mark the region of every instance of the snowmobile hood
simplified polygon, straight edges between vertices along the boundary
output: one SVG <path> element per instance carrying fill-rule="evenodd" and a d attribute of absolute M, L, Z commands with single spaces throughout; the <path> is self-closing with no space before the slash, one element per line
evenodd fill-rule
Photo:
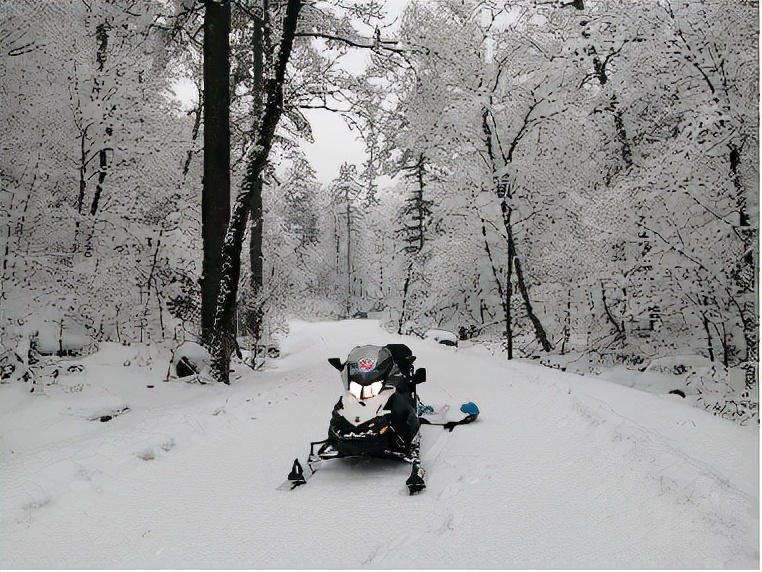
<path fill-rule="evenodd" d="M 370 385 L 376 382 L 385 380 L 391 372 L 394 362 L 392 355 L 386 347 L 372 345 L 356 346 L 350 353 L 347 359 L 345 371 L 346 373 L 345 384 L 348 388 L 349 382 L 354 382 L 364 386 Z"/>

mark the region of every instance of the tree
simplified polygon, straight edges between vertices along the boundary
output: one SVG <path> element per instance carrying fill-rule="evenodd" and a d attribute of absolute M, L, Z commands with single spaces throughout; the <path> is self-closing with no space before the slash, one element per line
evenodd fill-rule
<path fill-rule="evenodd" d="M 353 308 L 356 302 L 358 277 L 362 277 L 362 273 L 357 264 L 356 250 L 361 241 L 356 237 L 360 234 L 360 227 L 363 216 L 359 206 L 363 188 L 357 178 L 357 168 L 346 163 L 341 166 L 339 177 L 333 182 L 331 190 L 331 204 L 335 220 L 334 237 L 336 248 L 336 271 L 337 281 L 344 283 L 339 287 L 343 292 L 344 305 L 346 317 L 351 317 Z"/>
<path fill-rule="evenodd" d="M 235 200 L 222 249 L 220 289 L 216 306 L 213 333 L 210 351 L 212 357 L 212 369 L 215 380 L 229 384 L 229 370 L 230 358 L 236 347 L 234 322 L 240 271 L 240 256 L 247 223 L 251 208 L 252 194 L 256 191 L 251 182 L 258 180 L 265 168 L 275 135 L 275 131 L 283 111 L 283 90 L 287 66 L 291 52 L 302 5 L 300 0 L 288 0 L 282 11 L 274 7 L 275 13 L 270 15 L 270 26 L 267 33 L 272 33 L 275 22 L 280 22 L 280 34 L 277 54 L 268 73 L 264 89 L 264 103 L 261 119 L 258 123 L 256 137 L 257 144 L 247 158 L 246 178 Z M 264 39 L 268 45 L 275 46 L 276 39 L 273 35 Z"/>
<path fill-rule="evenodd" d="M 25 319 L 32 314 L 70 320 L 88 328 L 95 339 L 152 339 L 169 333 L 176 324 L 168 309 L 172 277 L 191 270 L 195 251 L 188 239 L 194 229 L 187 205 L 196 199 L 182 184 L 182 161 L 191 129 L 182 111 L 167 95 L 174 77 L 163 30 L 154 24 L 171 17 L 171 7 L 157 2 L 134 3 L 120 0 L 94 3 L 4 2 L 1 9 L 5 29 L 24 29 L 17 22 L 38 22 L 27 30 L 22 43 L 28 47 L 0 57 L 3 78 L 1 113 L 7 128 L 0 139 L 3 200 L 12 196 L 7 210 L 9 230 L 2 286 L 14 318 Z"/>
<path fill-rule="evenodd" d="M 480 24 L 481 13 L 488 8 L 469 3 L 440 2 L 435 10 L 431 5 L 413 4 L 406 13 L 402 33 L 402 38 L 415 37 L 418 48 L 410 60 L 415 62 L 400 98 L 406 105 L 399 127 L 395 126 L 387 132 L 393 145 L 404 150 L 399 164 L 404 164 L 406 156 L 423 156 L 450 178 L 459 170 L 452 168 L 454 163 L 465 169 L 472 179 L 456 190 L 464 192 L 471 186 L 485 187 L 494 197 L 502 213 L 501 222 L 507 259 L 504 264 L 499 264 L 488 241 L 484 252 L 489 260 L 490 275 L 496 282 L 504 312 L 505 338 L 509 357 L 512 357 L 513 319 L 511 312 L 514 270 L 527 314 L 543 347 L 547 350 L 551 347 L 540 321 L 532 308 L 521 262 L 516 255 L 516 240 L 513 233 L 512 213 L 514 207 L 507 179 L 516 146 L 536 122 L 547 118 L 539 105 L 545 103 L 543 98 L 528 101 L 529 111 L 518 125 L 512 144 L 501 145 L 503 135 L 498 128 L 494 91 L 505 87 L 500 81 L 508 56 L 495 65 L 491 63 L 501 45 L 493 42 L 489 30 Z M 466 209 L 455 216 L 476 214 L 475 224 L 483 228 L 482 239 L 488 240 L 485 217 Z M 466 164 L 476 148 L 482 152 L 482 160 L 477 164 Z M 482 317 L 486 314 L 483 294 L 477 311 Z M 527 83 L 526 76 L 533 77 L 532 72 L 525 72 L 521 81 Z M 538 119 L 531 114 L 541 110 Z M 452 193 L 454 185 L 445 185 Z M 451 301 L 442 305 L 449 308 Z"/>
<path fill-rule="evenodd" d="M 230 214 L 230 68 L 229 45 L 230 21 L 230 1 L 205 0 L 203 53 L 204 103 L 203 135 L 204 139 L 204 172 L 201 213 L 202 217 L 203 262 L 201 284 L 201 339 L 210 342 L 213 333 L 214 320 L 221 278 L 221 256 L 226 227 Z"/>
<path fill-rule="evenodd" d="M 425 269 L 427 261 L 426 245 L 429 225 L 431 220 L 433 201 L 428 199 L 430 191 L 426 188 L 427 170 L 427 161 L 424 153 L 420 153 L 415 162 L 403 168 L 404 176 L 409 182 L 405 185 L 411 189 L 399 214 L 403 226 L 399 229 L 402 245 L 403 258 L 405 266 L 401 305 L 397 333 L 407 333 L 406 323 L 412 313 L 409 307 L 412 298 L 417 301 L 415 310 L 421 311 L 421 302 L 426 299 L 427 290 Z M 414 290 L 418 290 L 414 296 Z"/>

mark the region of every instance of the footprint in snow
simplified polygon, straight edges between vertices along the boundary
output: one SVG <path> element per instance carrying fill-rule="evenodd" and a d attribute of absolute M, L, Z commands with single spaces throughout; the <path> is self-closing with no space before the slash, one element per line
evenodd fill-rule
<path fill-rule="evenodd" d="M 136 453 L 137 457 L 145 461 L 150 461 L 155 460 L 176 447 L 176 442 L 174 438 L 172 438 L 159 445 L 148 447 Z"/>
<path fill-rule="evenodd" d="M 462 514 L 458 511 L 447 513 L 440 518 L 435 518 L 427 525 L 425 530 L 411 531 L 407 531 L 397 535 L 390 541 L 378 547 L 366 560 L 363 564 L 370 564 L 374 566 L 385 559 L 390 553 L 400 551 L 417 544 L 424 536 L 432 534 L 438 536 L 454 530 L 459 526 L 462 521 Z"/>

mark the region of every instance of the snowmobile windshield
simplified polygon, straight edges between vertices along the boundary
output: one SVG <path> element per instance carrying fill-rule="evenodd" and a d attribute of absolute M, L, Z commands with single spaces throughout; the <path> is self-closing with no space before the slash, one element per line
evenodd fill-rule
<path fill-rule="evenodd" d="M 364 386 L 370 385 L 377 382 L 386 380 L 390 373 L 394 364 L 392 356 L 388 349 L 384 347 L 368 345 L 355 348 L 351 351 L 347 360 L 348 376 L 348 381 Z"/>

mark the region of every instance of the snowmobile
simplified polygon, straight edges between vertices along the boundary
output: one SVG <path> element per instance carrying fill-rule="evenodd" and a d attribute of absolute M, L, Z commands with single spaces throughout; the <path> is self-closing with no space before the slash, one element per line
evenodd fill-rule
<path fill-rule="evenodd" d="M 328 429 L 328 439 L 311 443 L 308 463 L 311 473 L 314 473 L 316 464 L 329 459 L 364 456 L 400 459 L 412 465 L 412 471 L 406 482 L 410 495 L 425 489 L 425 473 L 420 461 L 420 424 L 436 424 L 418 415 L 425 408 L 418 397 L 417 386 L 426 380 L 426 368 L 414 368 L 415 357 L 409 347 L 403 344 L 388 344 L 384 346 L 368 345 L 354 347 L 344 363 L 338 358 L 331 358 L 327 361 L 340 372 L 345 392 L 334 407 Z M 296 459 L 286 482 L 292 489 L 307 482 L 301 463 Z M 478 408 L 472 403 L 468 409 L 460 408 L 467 414 L 464 420 L 439 424 L 451 430 L 455 425 L 472 421 L 478 416 Z"/>

